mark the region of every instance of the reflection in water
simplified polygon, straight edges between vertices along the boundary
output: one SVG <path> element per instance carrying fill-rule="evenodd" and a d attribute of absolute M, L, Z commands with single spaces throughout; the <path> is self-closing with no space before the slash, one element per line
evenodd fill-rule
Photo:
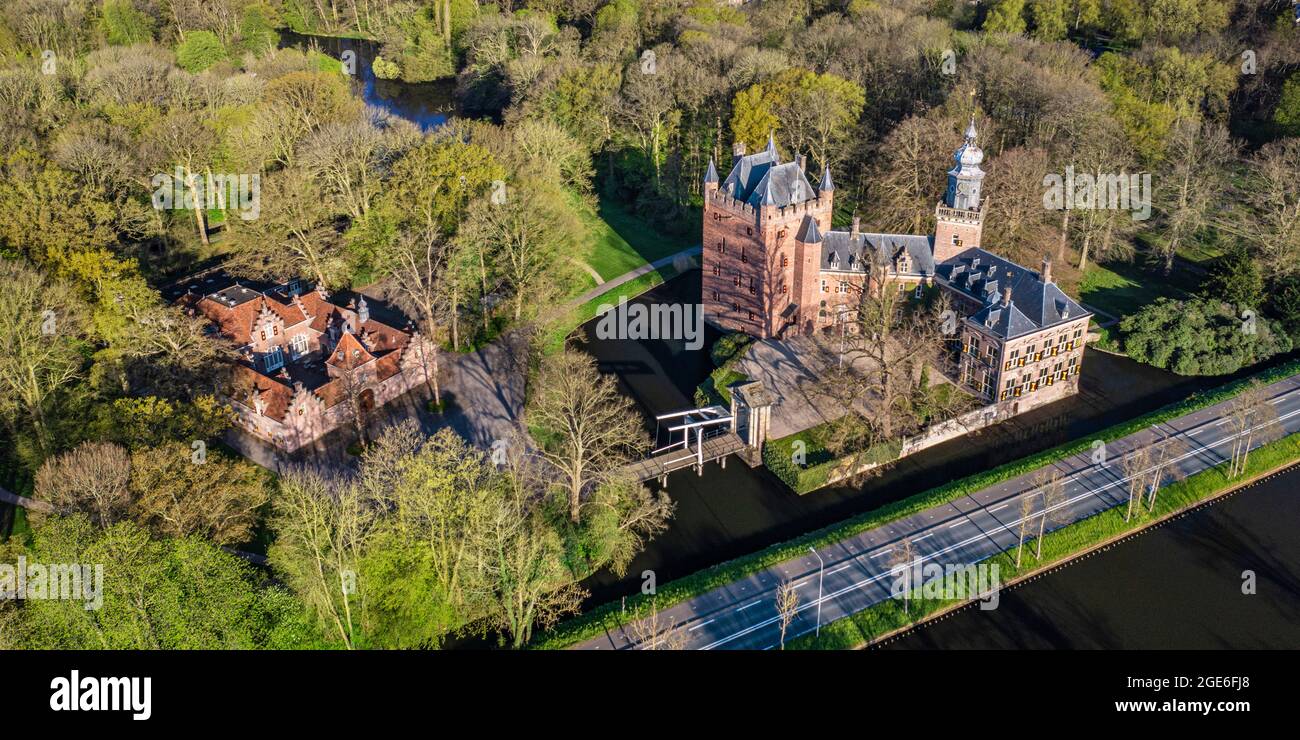
<path fill-rule="evenodd" d="M 368 40 L 301 35 L 286 31 L 282 33 L 281 47 L 291 47 L 305 50 L 314 49 L 340 60 L 344 51 L 354 51 L 356 55 L 356 77 L 360 83 L 362 99 L 369 105 L 378 107 L 418 125 L 425 132 L 444 124 L 455 111 L 455 82 L 453 78 L 424 83 L 409 83 L 396 80 L 382 80 L 375 77 L 372 68 L 372 62 L 378 50 L 378 44 Z"/>
<path fill-rule="evenodd" d="M 887 644 L 888 649 L 1138 649 L 1300 649 L 1300 543 L 1293 526 L 1300 517 L 1300 500 L 1294 493 L 1300 485 L 1300 467 L 1133 539 L 1035 581 L 1001 593 L 997 610 L 966 609 Z M 1254 571 L 1256 594 L 1242 594 L 1243 572 Z"/>
<path fill-rule="evenodd" d="M 798 497 L 765 469 L 751 469 L 734 457 L 724 469 L 711 462 L 701 477 L 688 470 L 669 475 L 668 491 L 678 507 L 668 530 L 649 543 L 621 578 L 609 572 L 598 573 L 583 583 L 592 593 L 588 603 L 598 604 L 638 592 L 642 571 L 653 569 L 660 584 L 942 484 L 1085 435 L 1179 399 L 1200 388 L 1223 381 L 1182 377 L 1098 351 L 1090 351 L 1084 364 L 1081 394 L 991 428 L 929 449 L 898 462 L 885 473 L 856 487 L 834 486 Z M 707 349 L 719 333 L 709 330 L 704 350 L 684 351 L 681 341 L 595 339 L 594 322 L 586 325 L 584 349 L 598 358 L 602 371 L 617 374 L 622 390 L 642 408 L 650 432 L 654 431 L 654 415 L 693 407 L 693 390 L 712 368 Z M 642 302 L 698 302 L 701 274 L 695 270 L 640 297 Z"/>

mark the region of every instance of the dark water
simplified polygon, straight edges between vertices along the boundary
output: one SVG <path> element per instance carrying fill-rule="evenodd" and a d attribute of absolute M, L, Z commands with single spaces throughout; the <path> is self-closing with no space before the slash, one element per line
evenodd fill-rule
<path fill-rule="evenodd" d="M 1026 414 L 1010 422 L 929 449 L 898 462 L 888 472 L 857 487 L 833 486 L 798 497 L 765 469 L 751 469 L 733 457 L 723 470 L 715 463 L 708 464 L 702 477 L 689 470 L 670 475 L 667 490 L 677 505 L 674 522 L 635 559 L 622 579 L 604 571 L 585 581 L 593 605 L 638 592 L 642 571 L 651 569 L 663 583 L 937 486 L 1088 434 L 1183 398 L 1195 390 L 1225 381 L 1187 378 L 1098 351 L 1089 351 L 1083 367 L 1080 395 Z M 622 389 L 645 411 L 648 430 L 654 431 L 654 415 L 693 407 L 693 389 L 712 369 L 707 351 L 682 351 L 680 342 L 597 340 L 592 322 L 585 326 L 585 349 L 598 359 L 602 371 L 618 375 Z M 698 302 L 701 274 L 695 270 L 640 297 L 641 302 Z"/>
<path fill-rule="evenodd" d="M 1294 529 L 1300 518 L 1300 468 L 1289 471 L 1098 554 L 1002 594 L 997 610 L 965 609 L 945 619 L 926 625 L 885 645 L 884 649 L 1263 649 L 1300 649 L 1300 540 Z M 1242 594 L 1243 571 L 1255 571 L 1256 594 Z"/>
<path fill-rule="evenodd" d="M 361 97 L 369 105 L 381 108 L 399 117 L 407 119 L 426 131 L 442 126 L 456 112 L 455 97 L 455 82 L 453 78 L 424 83 L 411 83 L 395 80 L 376 79 L 371 66 L 379 45 L 368 40 L 310 36 L 284 31 L 282 35 L 281 46 L 305 50 L 314 49 L 337 59 L 342 59 L 343 51 L 353 51 L 356 55 L 356 81 Z"/>

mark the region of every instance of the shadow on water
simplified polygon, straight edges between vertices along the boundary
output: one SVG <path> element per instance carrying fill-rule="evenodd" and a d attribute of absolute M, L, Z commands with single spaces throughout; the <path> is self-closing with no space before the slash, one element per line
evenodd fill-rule
<path fill-rule="evenodd" d="M 367 105 L 378 107 L 418 125 L 425 132 L 447 123 L 448 118 L 457 114 L 455 99 L 455 79 L 451 78 L 423 83 L 410 83 L 397 80 L 377 79 L 371 66 L 378 51 L 378 43 L 369 40 L 303 35 L 284 30 L 281 34 L 281 48 L 314 49 L 340 60 L 344 51 L 354 51 L 356 55 L 356 80 L 361 89 L 361 96 Z"/>
<path fill-rule="evenodd" d="M 1092 350 L 1084 361 L 1080 394 L 961 439 L 936 446 L 898 462 L 891 470 L 856 487 L 833 486 L 799 497 L 764 468 L 751 469 L 734 457 L 723 470 L 717 463 L 707 464 L 702 477 L 689 470 L 669 475 L 667 491 L 678 507 L 668 530 L 649 543 L 621 578 L 605 570 L 587 579 L 583 585 L 590 590 L 589 606 L 639 592 L 643 571 L 652 570 L 660 584 L 957 479 L 1087 435 L 1185 397 L 1198 390 L 1223 383 L 1225 378 L 1184 378 L 1122 357 Z M 596 338 L 594 320 L 586 325 L 583 348 L 597 358 L 602 372 L 616 374 L 622 389 L 645 413 L 648 431 L 654 433 L 654 415 L 693 407 L 693 389 L 712 369 L 707 349 L 719 333 L 710 329 L 703 350 L 686 351 L 681 341 L 649 340 L 603 340 Z M 700 272 L 692 271 L 659 287 L 637 299 L 647 303 L 696 303 L 700 293 Z"/>
<path fill-rule="evenodd" d="M 890 642 L 885 649 L 1296 649 L 1300 644 L 1300 538 L 1295 537 L 1293 524 L 1300 516 L 1300 500 L 1294 494 L 1300 483 L 1300 467 L 1092 557 L 1002 594 L 997 609 L 986 611 L 969 608 Z M 1244 571 L 1254 571 L 1256 594 L 1243 594 Z"/>

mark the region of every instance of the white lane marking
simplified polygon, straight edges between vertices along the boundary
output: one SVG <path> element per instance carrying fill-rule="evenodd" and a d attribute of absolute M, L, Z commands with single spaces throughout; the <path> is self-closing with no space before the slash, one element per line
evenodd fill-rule
<path fill-rule="evenodd" d="M 948 528 L 951 529 L 966 523 L 966 520 L 962 519 L 950 524 Z"/>
<path fill-rule="evenodd" d="M 762 603 L 762 599 L 758 601 L 755 601 L 747 605 L 741 607 L 735 610 L 735 611 L 739 612 L 761 603 Z"/>
<path fill-rule="evenodd" d="M 693 631 L 716 621 L 716 618 L 706 621 L 694 626 L 689 628 L 688 631 Z"/>
<path fill-rule="evenodd" d="M 849 563 L 830 571 L 828 571 L 823 575 L 831 575 L 838 572 L 842 571 L 852 566 L 852 563 Z"/>
<path fill-rule="evenodd" d="M 870 559 L 878 558 L 889 554 L 893 549 L 888 549 L 878 553 L 874 555 L 870 556 Z"/>
<path fill-rule="evenodd" d="M 1004 503 L 1000 505 L 991 509 L 990 508 L 990 512 L 995 512 L 1007 507 L 1009 504 Z"/>
<path fill-rule="evenodd" d="M 930 532 L 920 537 L 917 537 L 912 540 L 915 543 L 923 540 L 933 536 L 934 532 Z"/>
<path fill-rule="evenodd" d="M 1011 531 L 1022 519 L 1017 519 L 988 532 L 951 545 L 929 555 L 921 555 L 916 559 L 917 564 L 965 547 L 1001 531 Z M 812 608 L 824 601 L 833 600 L 842 595 L 890 576 L 888 571 L 850 585 L 796 608 L 796 613 Z M 1080 483 L 1085 492 L 1079 495 L 1065 500 L 1047 509 L 1049 511 L 1067 507 L 1088 496 L 1098 496 L 1102 491 L 1123 484 L 1127 478 L 1106 483 L 1097 489 L 1090 489 Z M 742 629 L 738 632 L 724 637 L 699 649 L 709 650 L 774 623 L 781 617 L 777 616 Z M 1279 416 L 1275 421 L 1259 425 L 1249 431 L 1274 423 L 1278 424 L 1300 413 L 1300 408 Z M 1201 450 L 1194 450 L 1171 460 L 1166 464 L 1173 464 L 1200 454 Z M 1237 435 L 1232 434 L 1203 445 L 1210 450 Z M 1080 475 L 1092 468 L 1086 468 L 1070 476 Z M 1043 512 L 1035 512 L 1028 519 L 1033 519 Z M 1141 475 L 1153 471 L 1154 467 L 1139 473 Z M 1277 399 L 1296 391 L 1289 391 L 1278 396 Z M 1189 438 L 1195 435 L 1187 434 Z"/>

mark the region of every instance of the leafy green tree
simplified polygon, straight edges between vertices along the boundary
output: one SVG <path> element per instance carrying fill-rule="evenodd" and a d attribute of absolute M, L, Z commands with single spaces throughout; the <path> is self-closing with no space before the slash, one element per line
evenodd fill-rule
<path fill-rule="evenodd" d="M 830 73 L 819 74 L 805 70 L 791 69 L 768 81 L 753 86 L 736 94 L 731 122 L 733 135 L 753 150 L 766 144 L 769 135 L 775 130 L 780 132 L 786 143 L 797 151 L 810 154 L 814 162 L 824 166 L 844 158 L 847 142 L 865 106 L 865 92 L 859 84 Z"/>
<path fill-rule="evenodd" d="M 227 52 L 221 41 L 214 32 L 202 30 L 197 30 L 188 32 L 184 39 L 176 47 L 177 62 L 180 67 L 192 73 L 198 73 L 227 58 Z"/>
<path fill-rule="evenodd" d="M 262 507 L 269 499 L 269 488 L 265 473 L 249 462 L 231 457 L 216 449 L 207 450 L 206 441 L 196 448 L 190 441 L 175 441 L 158 447 L 136 450 L 131 457 L 131 486 L 134 503 L 134 518 L 158 536 L 167 537 L 200 536 L 219 545 L 235 545 L 250 541 Z"/>
<path fill-rule="evenodd" d="M 1032 34 L 1034 38 L 1046 41 L 1059 40 L 1065 38 L 1070 26 L 1072 4 L 1070 0 L 1032 0 L 1029 10 L 1034 26 Z"/>
<path fill-rule="evenodd" d="M 1300 136 L 1300 71 L 1290 76 L 1284 83 L 1281 98 L 1274 112 L 1274 121 L 1284 129 L 1289 136 Z"/>
<path fill-rule="evenodd" d="M 1025 0 L 997 0 L 986 16 L 982 27 L 984 31 L 991 33 L 1001 33 L 1022 34 L 1026 31 L 1025 12 Z"/>
<path fill-rule="evenodd" d="M 126 46 L 152 41 L 154 35 L 156 24 L 153 18 L 137 9 L 131 0 L 104 0 L 101 22 L 107 41 L 111 44 Z"/>
<path fill-rule="evenodd" d="M 100 608 L 87 609 L 85 600 L 55 599 L 29 599 L 18 608 L 0 608 L 0 649 L 300 649 L 326 646 L 306 618 L 302 605 L 239 558 L 197 538 L 152 540 L 146 530 L 133 522 L 122 522 L 101 530 L 83 515 L 50 518 L 34 532 L 32 548 L 24 554 L 33 562 L 102 565 Z"/>
<path fill-rule="evenodd" d="M 1238 314 L 1238 309 L 1216 300 L 1199 299 L 1183 301 L 1163 298 L 1124 318 L 1119 325 L 1124 350 L 1131 358 L 1184 375 L 1224 375 L 1265 360 L 1277 354 L 1289 351 L 1292 345 L 1286 333 L 1273 321 L 1249 314 Z"/>
<path fill-rule="evenodd" d="M 1229 250 L 1218 262 L 1209 279 L 1204 286 L 1204 294 L 1207 299 L 1219 300 L 1241 308 L 1258 309 L 1263 303 L 1265 296 L 1265 285 L 1261 266 L 1243 245 L 1237 245 Z"/>

